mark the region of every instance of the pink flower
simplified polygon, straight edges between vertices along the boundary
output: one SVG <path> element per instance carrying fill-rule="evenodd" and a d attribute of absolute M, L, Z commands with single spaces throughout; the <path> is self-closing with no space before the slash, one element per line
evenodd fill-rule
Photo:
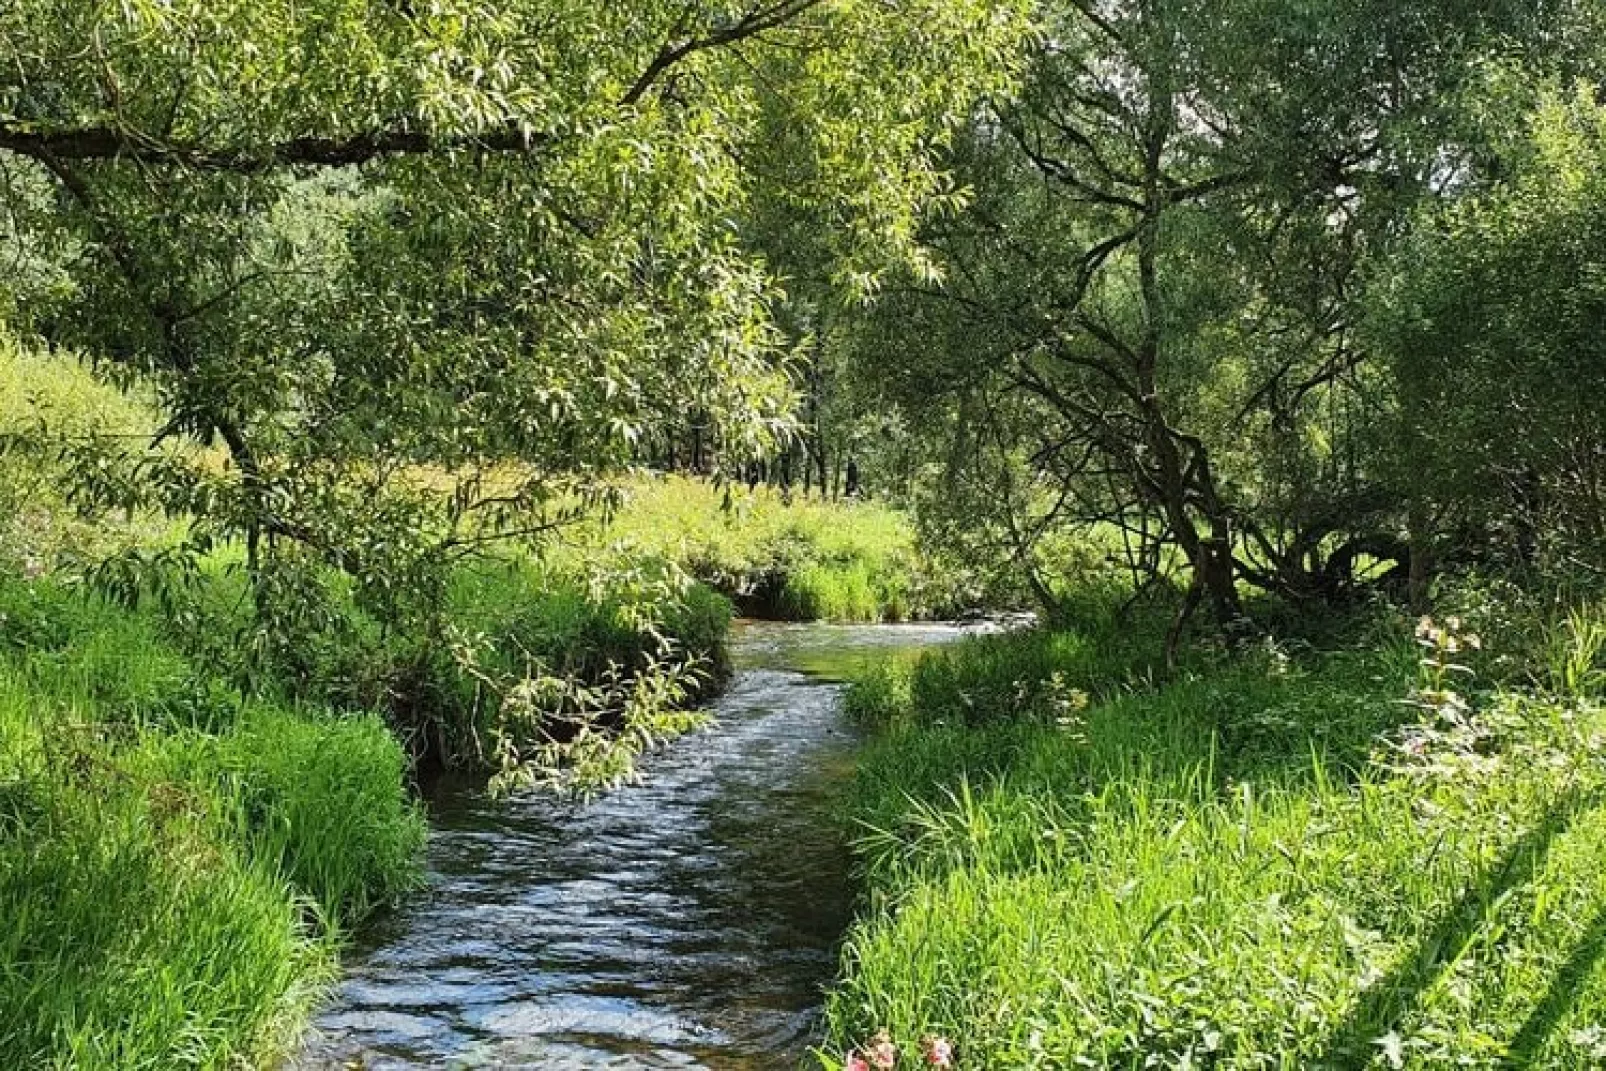
<path fill-rule="evenodd" d="M 852 1052 L 848 1054 L 844 1067 L 844 1071 L 870 1071 L 870 1065 L 856 1052 Z"/>
<path fill-rule="evenodd" d="M 866 1048 L 865 1053 L 870 1065 L 880 1071 L 891 1071 L 896 1067 L 898 1059 L 898 1051 L 887 1032 L 883 1030 L 877 1033 Z"/>
<path fill-rule="evenodd" d="M 953 1046 L 949 1040 L 941 1036 L 927 1035 L 921 1042 L 923 1054 L 928 1065 L 939 1068 L 953 1068 Z"/>

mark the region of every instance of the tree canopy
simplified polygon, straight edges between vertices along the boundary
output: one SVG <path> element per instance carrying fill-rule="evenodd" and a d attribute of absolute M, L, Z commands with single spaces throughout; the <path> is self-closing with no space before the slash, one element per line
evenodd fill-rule
<path fill-rule="evenodd" d="M 319 0 L 295 4 L 20 1 L 0 13 L 0 244 L 13 270 L 0 302 L 9 323 L 91 356 L 108 375 L 152 388 L 169 419 L 153 445 L 81 439 L 70 445 L 87 501 L 156 504 L 195 519 L 193 547 L 242 536 L 258 570 L 308 560 L 356 575 L 393 616 L 430 589 L 431 566 L 498 538 L 541 535 L 563 510 L 602 494 L 610 474 L 645 459 L 836 489 L 865 483 L 919 500 L 928 534 L 1051 599 L 1058 534 L 1098 527 L 1147 587 L 1178 579 L 1187 604 L 1235 622 L 1246 585 L 1298 600 L 1348 598 L 1380 578 L 1425 580 L 1426 566 L 1510 530 L 1526 546 L 1537 508 L 1579 509 L 1593 492 L 1596 413 L 1567 390 L 1590 360 L 1593 141 L 1587 104 L 1565 88 L 1598 73 L 1600 10 L 1587 0 L 1372 3 L 1164 0 L 667 2 L 599 5 L 553 1 Z M 1516 407 L 1546 416 L 1539 434 L 1484 450 Z M 1559 302 L 1576 333 L 1546 329 Z"/>
<path fill-rule="evenodd" d="M 1579 61 L 1556 43 L 1557 26 L 1587 27 L 1588 5 L 1195 3 L 1155 2 L 1045 4 L 1020 91 L 995 98 L 955 149 L 957 172 L 977 193 L 963 212 L 931 219 L 923 230 L 944 281 L 910 277 L 891 285 L 858 334 L 857 348 L 930 432 L 928 453 L 947 460 L 933 479 L 928 515 L 954 517 L 943 533 L 1034 573 L 1053 568 L 1054 533 L 1100 526 L 1117 535 L 1127 567 L 1156 581 L 1178 567 L 1192 605 L 1206 603 L 1222 623 L 1238 618 L 1243 584 L 1299 599 L 1343 597 L 1372 579 L 1409 573 L 1413 519 L 1427 509 L 1406 430 L 1419 420 L 1399 388 L 1418 379 L 1496 423 L 1510 418 L 1497 397 L 1457 393 L 1467 331 L 1496 346 L 1478 318 L 1436 338 L 1441 365 L 1375 330 L 1375 297 L 1386 278 L 1408 274 L 1430 299 L 1463 302 L 1472 291 L 1443 275 L 1439 250 L 1405 252 L 1428 219 L 1516 161 L 1486 113 L 1489 70 L 1499 67 L 1529 86 Z"/>
<path fill-rule="evenodd" d="M 69 3 L 24 0 L 0 12 L 0 176 L 8 251 L 34 268 L 2 303 L 19 324 L 91 356 L 111 375 L 151 385 L 170 420 L 149 450 L 102 442 L 76 447 L 100 499 L 152 500 L 198 518 L 197 543 L 244 535 L 255 567 L 310 554 L 391 592 L 417 591 L 421 565 L 494 536 L 535 532 L 550 522 L 549 503 L 624 466 L 655 425 L 697 411 L 736 456 L 768 447 L 791 422 L 791 344 L 773 322 L 780 282 L 752 234 L 762 206 L 815 215 L 842 288 L 865 293 L 893 266 L 920 262 L 916 221 L 954 196 L 939 152 L 976 98 L 1007 83 L 1025 14 L 1011 5 L 929 0 L 893 5 L 855 0 L 598 4 L 545 0 L 318 0 L 312 3 Z M 163 447 L 183 439 L 219 446 L 227 460 Z"/>

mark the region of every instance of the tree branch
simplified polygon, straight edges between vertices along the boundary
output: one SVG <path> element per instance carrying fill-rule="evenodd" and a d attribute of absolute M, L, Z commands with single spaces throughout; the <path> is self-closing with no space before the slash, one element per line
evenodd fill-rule
<path fill-rule="evenodd" d="M 334 167 L 359 165 L 381 157 L 469 151 L 524 153 L 551 143 L 556 137 L 513 120 L 480 132 L 433 132 L 404 122 L 394 128 L 361 132 L 342 136 L 305 136 L 259 145 L 222 146 L 160 137 L 114 124 L 53 128 L 33 123 L 0 120 L 0 148 L 46 162 L 129 160 L 156 166 L 173 166 L 211 172 L 258 173 L 282 167 Z M 729 27 L 698 37 L 665 44 L 617 103 L 622 109 L 636 106 L 670 69 L 691 55 L 743 41 L 792 22 L 824 0 L 779 0 L 768 6 L 758 5 Z"/>
<path fill-rule="evenodd" d="M 668 70 L 692 54 L 733 44 L 782 26 L 820 4 L 824 0 L 780 0 L 769 8 L 755 7 L 734 24 L 700 38 L 692 38 L 676 43 L 667 41 L 621 100 L 621 107 L 635 106 Z"/>
<path fill-rule="evenodd" d="M 43 161 L 101 161 L 124 160 L 159 166 L 174 166 L 209 172 L 257 173 L 287 166 L 335 167 L 357 165 L 380 157 L 473 149 L 485 151 L 528 151 L 551 140 L 550 136 L 513 125 L 477 135 L 441 135 L 406 129 L 362 133 L 344 137 L 302 137 L 255 147 L 222 148 L 191 142 L 162 140 L 138 132 L 106 126 L 59 129 L 32 129 L 19 124 L 0 121 L 0 148 Z"/>

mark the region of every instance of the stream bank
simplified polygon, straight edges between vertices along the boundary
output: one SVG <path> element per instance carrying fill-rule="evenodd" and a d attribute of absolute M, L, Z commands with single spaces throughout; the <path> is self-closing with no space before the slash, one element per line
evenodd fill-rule
<path fill-rule="evenodd" d="M 734 677 L 713 708 L 714 727 L 681 739 L 644 761 L 642 782 L 586 802 L 537 794 L 496 802 L 477 789 L 442 786 L 432 802 L 426 889 L 366 929 L 346 960 L 346 978 L 319 1020 L 297 1067 L 773 1068 L 798 1065 L 816 1039 L 822 988 L 835 972 L 838 944 L 850 920 L 853 894 L 837 802 L 861 741 L 841 715 L 841 681 L 855 666 L 893 650 L 926 647 L 958 638 L 968 630 L 949 625 L 843 626 L 743 622 L 733 636 Z"/>

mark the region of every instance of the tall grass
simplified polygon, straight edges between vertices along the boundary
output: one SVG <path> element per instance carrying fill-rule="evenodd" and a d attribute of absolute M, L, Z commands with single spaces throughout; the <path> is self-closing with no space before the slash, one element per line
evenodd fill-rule
<path fill-rule="evenodd" d="M 669 475 L 627 483 L 624 503 L 608 523 L 589 526 L 579 539 L 591 549 L 622 547 L 677 563 L 691 574 L 734 598 L 745 613 L 790 619 L 862 622 L 936 616 L 966 608 L 971 596 L 918 550 L 913 527 L 905 516 L 878 503 L 862 501 L 831 502 L 786 497 L 770 488 L 719 487 L 702 480 Z"/>
<path fill-rule="evenodd" d="M 152 622 L 46 582 L 0 585 L 6 621 L 0 651 L 0 1067 L 153 1067 L 261 1065 L 287 1045 L 321 987 L 332 978 L 340 936 L 367 912 L 412 885 L 424 824 L 405 794 L 403 752 L 380 721 L 240 698 L 165 643 Z"/>
<path fill-rule="evenodd" d="M 1108 637 L 1021 635 L 932 655 L 897 682 L 882 675 L 856 693 L 863 716 L 890 727 L 866 754 L 851 805 L 868 899 L 845 949 L 843 977 L 829 998 L 827 1067 L 884 1029 L 901 1048 L 901 1066 L 920 1066 L 918 1039 L 933 1034 L 954 1040 L 960 1067 L 1199 1067 L 1600 1066 L 1606 1051 L 1606 737 L 1606 718 L 1596 704 L 1502 691 L 1475 697 L 1473 736 L 1403 701 L 1415 688 L 1415 655 L 1388 629 L 1352 650 L 1295 658 L 1273 648 L 1246 659 L 1208 661 L 1166 683 L 1135 676 Z M 1057 674 L 1082 699 L 1046 705 L 1042 674 Z M 1016 697 L 1000 683 L 1022 673 Z"/>

